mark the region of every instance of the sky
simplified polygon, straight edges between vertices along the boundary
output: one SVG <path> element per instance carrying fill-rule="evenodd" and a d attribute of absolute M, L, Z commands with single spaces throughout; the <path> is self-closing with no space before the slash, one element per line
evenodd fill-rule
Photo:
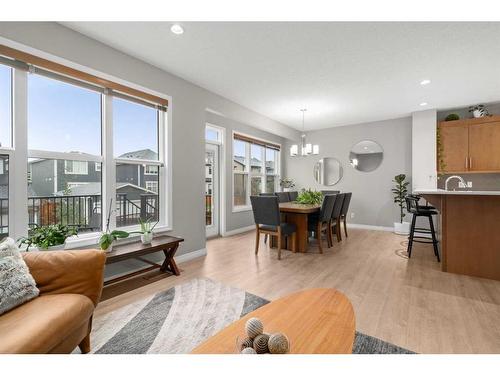
<path fill-rule="evenodd" d="M 101 94 L 93 91 L 34 74 L 28 74 L 28 148 L 32 149 L 63 152 L 77 151 L 101 156 Z M 127 152 L 148 148 L 158 153 L 157 113 L 155 109 L 121 99 L 113 98 L 114 153 L 116 157 Z M 10 79 L 9 68 L 0 65 L 0 141 L 5 147 L 10 145 Z"/>

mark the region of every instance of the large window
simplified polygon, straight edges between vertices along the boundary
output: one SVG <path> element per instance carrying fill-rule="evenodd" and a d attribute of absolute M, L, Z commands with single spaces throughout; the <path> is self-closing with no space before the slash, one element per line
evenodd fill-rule
<path fill-rule="evenodd" d="M 275 192 L 277 184 L 279 180 L 279 146 L 265 141 L 254 139 L 238 134 L 234 134 L 233 145 L 233 207 L 237 209 L 244 209 L 248 208 L 251 195 L 257 195 L 261 193 L 270 193 Z"/>
<path fill-rule="evenodd" d="M 128 226 L 138 224 L 140 220 L 148 220 L 155 221 L 159 220 L 160 200 L 160 181 L 159 177 L 161 164 L 159 156 L 159 114 L 156 109 L 125 100 L 113 98 L 114 151 L 116 163 L 116 189 L 117 193 L 116 222 L 118 227 Z"/>
<path fill-rule="evenodd" d="M 28 74 L 28 155 L 28 169 L 30 177 L 28 181 L 28 227 L 62 224 L 77 227 L 80 232 L 98 231 L 102 230 L 102 211 L 101 207 L 102 179 L 101 171 L 94 165 L 101 165 L 101 131 L 102 127 L 101 104 L 102 100 L 101 93 L 37 74 Z"/>
<path fill-rule="evenodd" d="M 131 89 L 126 94 L 101 87 L 95 82 L 85 82 L 35 67 L 28 67 L 19 62 L 1 58 L 6 65 L 0 65 L 0 237 L 5 236 L 9 229 L 9 213 L 15 238 L 23 237 L 30 228 L 60 223 L 79 228 L 79 233 L 103 231 L 110 212 L 110 229 L 118 227 L 132 227 L 125 230 L 135 230 L 141 218 L 160 222 L 157 228 L 168 226 L 167 204 L 166 139 L 166 101 L 150 102 L 147 94 L 136 96 Z M 9 202 L 9 157 L 14 155 L 16 160 L 26 160 L 28 169 L 10 168 L 11 189 L 21 192 L 22 197 L 27 190 L 27 201 L 23 204 L 23 199 Z M 12 144 L 13 135 L 26 134 L 27 143 Z M 27 122 L 16 123 L 14 113 L 27 113 Z M 14 209 L 18 212 L 27 212 L 27 216 L 11 216 Z M 12 178 L 17 173 L 25 173 L 24 178 Z M 12 99 L 12 92 L 17 92 L 16 101 Z M 23 179 L 25 186 L 18 186 Z"/>

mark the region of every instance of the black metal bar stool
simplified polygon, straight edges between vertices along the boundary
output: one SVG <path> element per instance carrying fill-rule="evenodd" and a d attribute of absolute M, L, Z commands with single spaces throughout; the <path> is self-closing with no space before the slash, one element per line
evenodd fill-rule
<path fill-rule="evenodd" d="M 433 243 L 434 253 L 439 263 L 440 261 L 439 251 L 437 246 L 438 242 L 435 231 L 432 216 L 439 213 L 431 206 L 432 208 L 424 206 L 418 204 L 420 197 L 418 196 L 410 195 L 406 197 L 407 211 L 413 215 L 411 225 L 407 251 L 410 259 L 413 243 L 413 242 L 426 243 Z M 418 227 L 416 227 L 416 219 L 420 216 L 427 217 L 429 221 L 430 229 Z M 419 234 L 431 234 L 431 239 L 424 236 L 415 236 L 415 233 Z"/>

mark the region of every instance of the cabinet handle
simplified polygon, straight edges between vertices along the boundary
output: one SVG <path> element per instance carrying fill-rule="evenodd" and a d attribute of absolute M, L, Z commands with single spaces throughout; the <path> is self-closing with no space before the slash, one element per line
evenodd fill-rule
<path fill-rule="evenodd" d="M 466 157 L 465 160 L 465 170 L 468 170 L 468 157 Z"/>
<path fill-rule="evenodd" d="M 469 157 L 469 168 L 472 169 L 472 157 Z"/>

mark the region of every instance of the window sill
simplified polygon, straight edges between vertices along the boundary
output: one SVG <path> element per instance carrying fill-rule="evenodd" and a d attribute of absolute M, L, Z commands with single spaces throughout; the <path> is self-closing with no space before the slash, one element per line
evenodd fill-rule
<path fill-rule="evenodd" d="M 233 206 L 232 211 L 233 213 L 242 212 L 252 211 L 252 207 L 250 206 Z"/>

